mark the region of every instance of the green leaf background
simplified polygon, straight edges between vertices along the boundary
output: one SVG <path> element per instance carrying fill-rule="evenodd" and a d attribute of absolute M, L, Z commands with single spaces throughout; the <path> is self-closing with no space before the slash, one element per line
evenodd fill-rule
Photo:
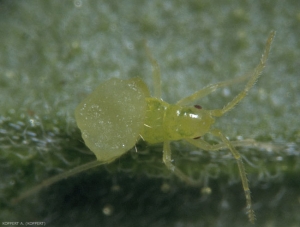
<path fill-rule="evenodd" d="M 123 78 L 141 77 L 152 89 L 151 64 L 145 53 L 144 43 L 145 39 L 151 51 L 161 68 L 163 88 L 163 99 L 171 103 L 207 85 L 244 75 L 252 70 L 259 61 L 270 30 L 277 31 L 267 65 L 260 79 L 244 100 L 230 112 L 218 120 L 215 126 L 232 140 L 253 139 L 257 141 L 256 146 L 238 148 L 243 157 L 252 193 L 253 207 L 256 212 L 258 226 L 300 226 L 300 159 L 299 154 L 300 131 L 299 127 L 300 99 L 300 50 L 300 1 L 251 1 L 180 0 L 152 1 L 129 0 L 125 1 L 87 1 L 81 0 L 67 1 L 11 1 L 5 0 L 0 2 L 0 215 L 0 222 L 44 222 L 48 226 L 242 226 L 251 226 L 245 213 L 245 200 L 236 164 L 228 150 L 213 152 L 202 151 L 180 141 L 172 143 L 174 164 L 190 176 L 203 182 L 202 186 L 197 188 L 186 185 L 173 176 L 162 163 L 161 144 L 151 145 L 141 142 L 133 149 L 113 163 L 102 166 L 62 181 L 16 204 L 10 201 L 21 193 L 49 177 L 96 159 L 84 144 L 74 118 L 74 109 L 98 84 L 112 77 Z M 243 88 L 243 82 L 220 90 L 200 100 L 198 104 L 208 109 L 221 108 Z M 213 144 L 219 141 L 209 135 L 204 138 Z"/>

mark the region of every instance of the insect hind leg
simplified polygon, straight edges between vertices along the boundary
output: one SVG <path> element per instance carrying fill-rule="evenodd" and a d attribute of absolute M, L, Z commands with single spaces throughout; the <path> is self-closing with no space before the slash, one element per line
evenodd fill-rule
<path fill-rule="evenodd" d="M 62 180 L 75 175 L 79 173 L 83 172 L 87 170 L 104 164 L 108 162 L 103 162 L 96 160 L 95 161 L 89 162 L 82 165 L 76 167 L 67 171 L 49 178 L 43 181 L 39 184 L 32 188 L 27 191 L 24 192 L 20 195 L 12 200 L 12 204 L 15 204 L 30 196 L 35 194 L 40 191 L 40 190 L 58 182 Z"/>

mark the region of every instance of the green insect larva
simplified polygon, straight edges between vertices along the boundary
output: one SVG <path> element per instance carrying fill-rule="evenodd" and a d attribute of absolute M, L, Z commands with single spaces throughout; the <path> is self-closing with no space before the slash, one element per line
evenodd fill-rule
<path fill-rule="evenodd" d="M 66 172 L 50 178 L 44 181 L 30 190 L 20 195 L 14 202 L 19 201 L 60 180 L 94 167 L 100 165 L 111 162 L 118 158 L 134 146 L 139 139 L 143 139 L 150 144 L 163 143 L 163 161 L 167 167 L 181 179 L 191 185 L 200 185 L 191 178 L 182 172 L 172 164 L 171 154 L 170 141 L 185 140 L 197 147 L 209 151 L 214 151 L 226 148 L 230 150 L 237 162 L 242 183 L 245 194 L 249 219 L 253 224 L 255 217 L 251 202 L 250 192 L 244 166 L 240 154 L 234 147 L 242 143 L 236 142 L 230 142 L 219 129 L 212 129 L 211 127 L 215 121 L 215 117 L 220 117 L 230 110 L 245 97 L 247 93 L 255 83 L 262 71 L 266 63 L 275 32 L 273 30 L 268 37 L 265 49 L 259 63 L 250 75 L 245 77 L 223 82 L 208 86 L 198 91 L 191 95 L 180 100 L 175 104 L 169 104 L 161 99 L 161 82 L 159 66 L 147 48 L 147 54 L 151 61 L 153 69 L 154 92 L 154 96 L 150 97 L 150 92 L 145 84 L 141 79 L 137 78 L 127 80 L 115 79 L 111 79 L 101 84 L 84 100 L 79 104 L 75 111 L 75 116 L 77 124 L 81 131 L 85 143 L 96 156 L 97 160 L 77 167 Z M 228 103 L 221 109 L 207 110 L 198 105 L 192 106 L 193 102 L 211 93 L 217 89 L 240 81 L 249 78 L 245 87 L 233 100 Z M 199 137 L 209 133 L 221 139 L 223 144 L 211 145 L 202 139 L 194 140 Z"/>

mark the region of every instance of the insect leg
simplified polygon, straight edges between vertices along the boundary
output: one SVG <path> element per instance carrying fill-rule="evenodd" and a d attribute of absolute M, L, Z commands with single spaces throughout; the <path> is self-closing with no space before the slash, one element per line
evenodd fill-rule
<path fill-rule="evenodd" d="M 244 90 L 243 90 L 231 101 L 222 109 L 212 110 L 211 112 L 213 116 L 217 116 L 217 117 L 221 116 L 225 113 L 231 109 L 244 98 L 255 83 L 260 75 L 262 71 L 265 66 L 270 50 L 271 44 L 273 40 L 275 35 L 275 31 L 272 31 L 270 34 L 266 43 L 266 46 L 262 56 L 259 63 L 254 70 L 250 79 L 245 86 Z"/>
<path fill-rule="evenodd" d="M 63 179 L 65 179 L 69 177 L 89 169 L 104 164 L 106 164 L 97 160 L 79 166 L 62 173 L 49 178 L 43 181 L 39 184 L 35 186 L 27 191 L 23 192 L 19 197 L 13 199 L 11 203 L 15 204 L 28 197 L 38 192 L 42 189 L 47 187 Z"/>
<path fill-rule="evenodd" d="M 252 205 L 250 191 L 247 178 L 245 169 L 243 164 L 242 159 L 239 153 L 234 147 L 228 139 L 222 134 L 220 130 L 216 129 L 214 129 L 209 132 L 216 136 L 220 138 L 228 147 L 236 160 L 238 165 L 240 175 L 242 182 L 243 187 L 246 199 L 248 217 L 250 222 L 253 223 L 255 222 L 255 216 L 254 212 L 252 208 Z"/>
<path fill-rule="evenodd" d="M 254 147 L 262 149 L 270 149 L 274 150 L 277 149 L 282 149 L 282 146 L 276 145 L 277 144 L 268 143 L 258 142 L 252 139 L 247 139 L 249 140 L 234 141 L 230 141 L 231 145 L 235 147 Z M 228 149 L 228 145 L 224 143 L 214 144 L 212 145 L 202 139 L 196 139 L 198 140 L 192 139 L 185 139 L 188 143 L 192 144 L 195 146 L 207 151 L 216 151 L 224 149 Z"/>
<path fill-rule="evenodd" d="M 145 46 L 147 57 L 150 59 L 152 67 L 153 84 L 154 90 L 154 97 L 161 99 L 162 94 L 161 87 L 161 77 L 160 70 L 159 66 L 157 62 L 153 57 L 150 50 L 149 49 L 145 41 Z"/>
<path fill-rule="evenodd" d="M 191 178 L 186 175 L 175 166 L 172 164 L 171 153 L 170 143 L 169 141 L 165 141 L 163 147 L 163 161 L 167 167 L 169 169 L 178 177 L 183 181 L 190 185 L 197 186 L 201 185 L 200 184 L 199 182 L 195 181 Z"/>

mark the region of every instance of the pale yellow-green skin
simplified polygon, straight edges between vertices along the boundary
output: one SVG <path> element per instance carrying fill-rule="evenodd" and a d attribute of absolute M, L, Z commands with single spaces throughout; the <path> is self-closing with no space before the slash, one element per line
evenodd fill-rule
<path fill-rule="evenodd" d="M 237 162 L 246 199 L 248 215 L 250 222 L 254 223 L 255 217 L 252 205 L 248 181 L 243 163 L 240 154 L 235 148 L 232 142 L 227 139 L 219 129 L 211 129 L 215 117 L 220 117 L 230 110 L 245 97 L 248 92 L 255 83 L 264 68 L 275 32 L 271 32 L 267 42 L 265 50 L 259 63 L 250 75 L 247 83 L 242 91 L 231 101 L 225 105 L 222 109 L 208 110 L 200 109 L 195 106 L 188 107 L 192 102 L 205 96 L 220 87 L 233 83 L 233 81 L 227 82 L 222 82 L 202 89 L 187 97 L 180 100 L 174 105 L 169 104 L 161 100 L 161 82 L 158 64 L 147 49 L 148 56 L 152 63 L 153 70 L 154 92 L 154 96 L 150 97 L 148 89 L 144 83 L 140 81 L 135 83 L 138 79 L 127 80 L 127 81 L 115 79 L 110 80 L 102 84 L 76 108 L 75 114 L 78 127 L 81 129 L 83 138 L 86 144 L 95 154 L 100 163 L 112 161 L 134 146 L 135 142 L 141 138 L 150 143 L 156 143 L 163 142 L 163 160 L 166 166 L 185 182 L 192 184 L 198 184 L 172 164 L 170 141 L 185 139 L 188 142 L 202 149 L 213 151 L 219 149 L 220 145 L 211 145 L 203 140 L 193 140 L 203 135 L 209 133 L 221 139 L 226 147 L 230 150 Z"/>
<path fill-rule="evenodd" d="M 186 107 L 178 105 L 172 105 L 157 98 L 150 97 L 148 87 L 138 78 L 123 80 L 114 78 L 107 81 L 98 86 L 89 96 L 78 105 L 75 111 L 75 116 L 78 127 L 81 129 L 82 135 L 86 145 L 93 151 L 99 161 L 105 162 L 109 162 L 119 157 L 133 147 L 140 138 L 152 144 L 167 141 L 171 141 L 199 137 L 207 133 L 214 122 L 214 119 L 209 111 L 193 107 Z"/>
<path fill-rule="evenodd" d="M 109 162 L 119 157 L 133 147 L 140 138 L 152 144 L 167 141 L 171 141 L 198 137 L 203 135 L 209 131 L 210 126 L 214 123 L 214 119 L 211 115 L 210 111 L 199 109 L 193 107 L 185 107 L 178 105 L 172 105 L 157 98 L 150 97 L 148 87 L 138 78 L 124 80 L 113 78 L 101 84 L 85 99 L 78 105 L 75 111 L 75 116 L 77 124 L 81 131 L 85 143 L 96 156 L 98 161 L 105 162 Z"/>
<path fill-rule="evenodd" d="M 76 107 L 75 114 L 76 122 L 82 133 L 82 138 L 84 139 L 85 143 L 96 156 L 98 161 L 105 162 L 109 162 L 119 157 L 133 147 L 137 141 L 144 122 L 146 111 L 146 99 L 149 95 L 148 87 L 138 78 L 128 80 L 124 80 L 113 78 L 101 84 L 85 99 Z"/>
<path fill-rule="evenodd" d="M 236 160 L 239 170 L 246 199 L 249 220 L 253 223 L 255 219 L 254 212 L 252 206 L 249 185 L 242 159 L 235 147 L 238 143 L 230 142 L 219 129 L 212 129 L 211 127 L 214 123 L 214 117 L 220 117 L 230 110 L 245 97 L 247 93 L 255 83 L 264 68 L 275 32 L 271 32 L 267 41 L 265 49 L 259 63 L 253 71 L 243 79 L 248 78 L 245 88 L 234 98 L 221 109 L 209 110 L 202 109 L 192 105 L 193 102 L 213 92 L 218 88 L 230 85 L 239 81 L 242 79 L 235 79 L 208 86 L 198 91 L 191 95 L 180 100 L 175 104 L 169 104 L 161 100 L 161 84 L 160 73 L 158 65 L 147 49 L 147 53 L 152 63 L 153 70 L 154 92 L 154 96 L 150 97 L 149 89 L 141 79 L 137 78 L 127 80 L 115 79 L 111 79 L 101 84 L 84 100 L 79 104 L 75 111 L 75 116 L 77 124 L 81 131 L 85 143 L 96 156 L 97 160 L 80 166 L 61 174 L 48 179 L 32 189 L 22 194 L 14 201 L 18 201 L 62 179 L 96 166 L 111 162 L 132 148 L 139 139 L 143 139 L 149 143 L 156 143 L 163 142 L 163 161 L 168 169 L 175 173 L 179 178 L 187 183 L 194 185 L 199 185 L 194 180 L 182 172 L 172 164 L 170 141 L 182 140 L 183 139 L 199 148 L 209 151 L 215 151 L 224 148 L 228 148 Z M 201 139 L 194 140 L 207 133 L 214 135 L 222 140 L 223 144 L 212 145 Z"/>
<path fill-rule="evenodd" d="M 210 127 L 214 122 L 214 119 L 209 110 L 199 109 L 193 106 L 188 107 L 177 105 L 176 104 L 172 105 L 165 102 L 161 100 L 156 98 L 151 97 L 146 99 L 147 104 L 146 115 L 141 133 L 140 133 L 142 138 L 149 143 L 157 143 L 167 141 L 173 141 L 185 139 L 192 139 L 201 136 L 205 134 L 209 131 Z"/>

